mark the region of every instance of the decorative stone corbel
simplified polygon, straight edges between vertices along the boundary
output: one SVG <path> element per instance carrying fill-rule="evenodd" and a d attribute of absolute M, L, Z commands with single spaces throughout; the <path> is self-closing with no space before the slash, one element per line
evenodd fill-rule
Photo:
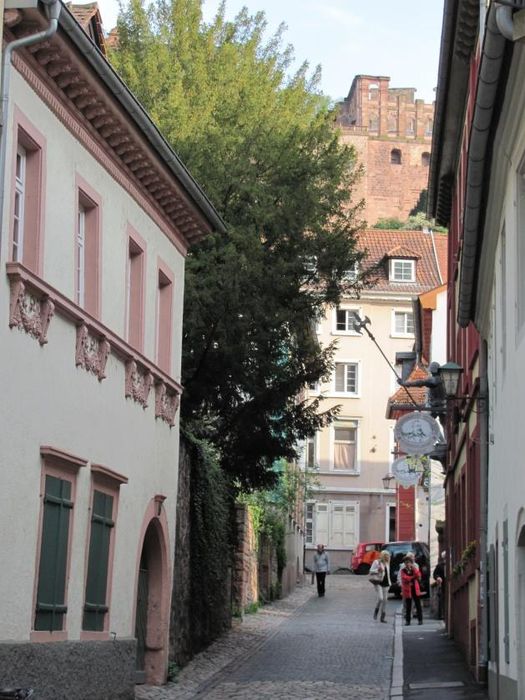
<path fill-rule="evenodd" d="M 131 398 L 146 408 L 148 404 L 148 399 L 153 380 L 153 375 L 148 370 L 140 371 L 134 359 L 130 359 L 126 362 L 125 373 L 125 394 L 126 398 Z"/>
<path fill-rule="evenodd" d="M 90 334 L 88 327 L 84 323 L 77 327 L 76 356 L 75 358 L 76 366 L 80 366 L 92 373 L 101 381 L 106 377 L 105 370 L 107 361 L 111 348 L 110 344 L 105 337 L 96 337 Z"/>
<path fill-rule="evenodd" d="M 54 314 L 55 305 L 46 295 L 39 297 L 29 290 L 21 279 L 16 277 L 11 279 L 10 298 L 10 313 L 9 326 L 12 328 L 16 326 L 38 339 L 39 343 L 43 345 L 47 343 L 47 333 L 51 319 Z"/>
<path fill-rule="evenodd" d="M 166 422 L 172 427 L 175 421 L 175 417 L 179 404 L 179 394 L 168 392 L 165 382 L 159 382 L 155 388 L 156 395 L 155 400 L 155 417 L 160 418 Z"/>

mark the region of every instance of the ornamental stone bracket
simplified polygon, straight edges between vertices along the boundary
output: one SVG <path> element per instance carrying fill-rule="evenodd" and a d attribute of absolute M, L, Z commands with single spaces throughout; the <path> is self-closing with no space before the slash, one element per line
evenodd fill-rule
<path fill-rule="evenodd" d="M 163 420 L 169 424 L 171 428 L 175 422 L 175 417 L 179 404 L 180 399 L 179 394 L 168 390 L 167 386 L 163 381 L 155 385 L 155 417 Z"/>
<path fill-rule="evenodd" d="M 126 398 L 130 398 L 141 405 L 146 408 L 148 404 L 148 399 L 153 381 L 153 376 L 151 372 L 145 368 L 138 365 L 134 359 L 130 359 L 126 362 L 125 369 L 125 394 Z"/>
<path fill-rule="evenodd" d="M 76 351 L 75 360 L 77 368 L 79 366 L 96 375 L 100 382 L 106 377 L 105 370 L 107 361 L 111 348 L 110 344 L 104 336 L 99 336 L 93 335 L 85 324 L 77 326 Z"/>
<path fill-rule="evenodd" d="M 32 289 L 28 289 L 20 278 L 12 277 L 10 281 L 10 315 L 9 324 L 10 328 L 17 327 L 37 339 L 42 346 L 47 343 L 47 333 L 50 322 L 54 314 L 55 305 L 47 295 L 40 295 Z"/>

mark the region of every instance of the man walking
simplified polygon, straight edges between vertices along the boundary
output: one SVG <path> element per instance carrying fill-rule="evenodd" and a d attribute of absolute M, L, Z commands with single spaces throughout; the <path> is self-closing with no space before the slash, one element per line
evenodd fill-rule
<path fill-rule="evenodd" d="M 325 552 L 323 544 L 318 544 L 316 553 L 314 555 L 314 571 L 316 576 L 318 596 L 323 598 L 325 594 L 325 579 L 328 572 L 329 574 L 329 561 L 328 554 Z"/>

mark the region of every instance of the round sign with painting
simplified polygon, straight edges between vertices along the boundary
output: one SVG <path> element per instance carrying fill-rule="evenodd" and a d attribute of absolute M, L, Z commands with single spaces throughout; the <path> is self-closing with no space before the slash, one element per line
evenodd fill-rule
<path fill-rule="evenodd" d="M 391 469 L 396 481 L 402 486 L 407 487 L 417 485 L 421 477 L 421 471 L 416 471 L 406 458 L 404 457 L 393 461 Z"/>
<path fill-rule="evenodd" d="M 394 430 L 394 435 L 395 439 L 398 443 L 400 450 L 410 455 L 420 455 L 429 454 L 434 448 L 435 443 L 441 438 L 441 431 L 438 422 L 428 414 L 417 411 L 414 411 L 401 417 L 396 423 Z"/>

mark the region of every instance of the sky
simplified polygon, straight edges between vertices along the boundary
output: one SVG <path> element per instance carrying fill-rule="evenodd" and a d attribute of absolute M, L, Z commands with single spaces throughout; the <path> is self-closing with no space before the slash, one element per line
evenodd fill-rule
<path fill-rule="evenodd" d="M 442 0 L 226 0 L 226 16 L 232 19 L 243 6 L 247 6 L 250 12 L 264 11 L 268 21 L 269 36 L 283 21 L 287 27 L 283 41 L 294 46 L 295 68 L 307 61 L 313 69 L 319 63 L 322 69 L 321 90 L 333 99 L 338 99 L 347 95 L 354 76 L 360 74 L 390 76 L 390 87 L 416 87 L 416 97 L 431 103 L 435 98 L 443 6 Z M 115 25 L 118 12 L 118 0 L 98 0 L 104 27 L 107 32 Z M 221 0 L 203 0 L 204 20 L 211 20 Z"/>

